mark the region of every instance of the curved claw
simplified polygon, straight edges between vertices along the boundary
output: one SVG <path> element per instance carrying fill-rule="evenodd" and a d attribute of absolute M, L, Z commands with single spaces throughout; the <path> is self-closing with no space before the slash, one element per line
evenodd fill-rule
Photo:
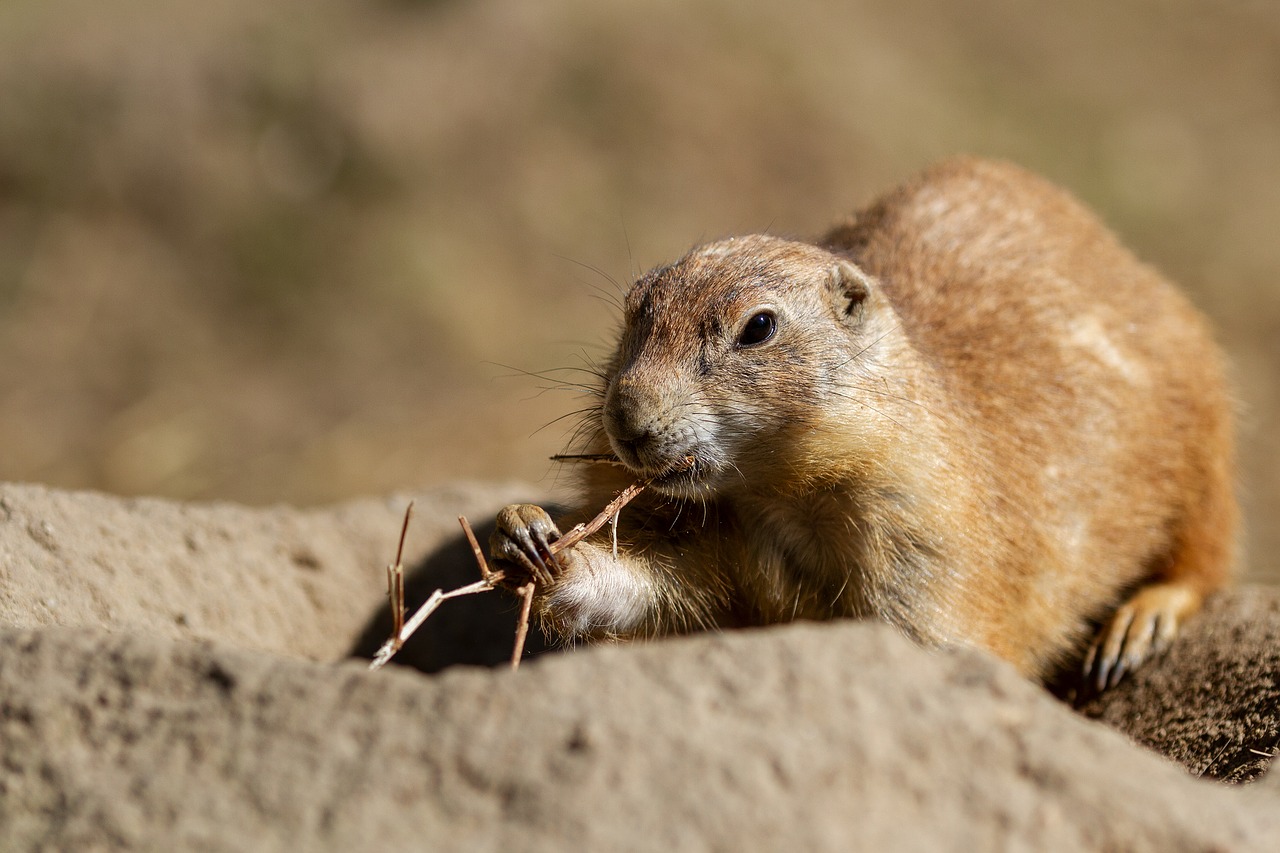
<path fill-rule="evenodd" d="M 521 527 L 511 532 L 513 537 L 522 547 L 515 553 L 521 562 L 532 571 L 536 579 L 541 583 L 549 582 L 551 575 L 550 571 L 542 555 L 542 551 L 532 532 L 526 527 Z"/>
<path fill-rule="evenodd" d="M 490 550 L 495 559 L 516 565 L 524 571 L 524 576 L 544 585 L 552 583 L 556 575 L 562 572 L 562 566 L 551 550 L 551 543 L 560 538 L 560 532 L 548 514 L 539 506 L 528 504 L 516 504 L 504 508 L 497 516 L 497 525 L 490 539 Z"/>
<path fill-rule="evenodd" d="M 545 559 L 544 567 L 547 562 L 559 572 L 562 568 L 559 561 L 550 545 L 561 537 L 559 532 L 553 525 L 549 531 L 538 528 L 531 529 L 531 534 L 540 553 Z"/>
<path fill-rule="evenodd" d="M 1145 659 L 1167 647 L 1176 635 L 1182 621 L 1199 607 L 1201 597 L 1198 591 L 1178 583 L 1160 583 L 1141 588 L 1131 599 L 1118 609 L 1107 625 L 1102 629 L 1085 656 L 1082 674 L 1093 690 L 1099 693 L 1116 686 L 1126 674 L 1137 668 Z"/>

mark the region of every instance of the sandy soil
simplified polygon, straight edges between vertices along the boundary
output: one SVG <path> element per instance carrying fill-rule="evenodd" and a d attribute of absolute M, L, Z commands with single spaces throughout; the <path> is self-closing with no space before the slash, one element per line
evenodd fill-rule
<path fill-rule="evenodd" d="M 318 850 L 451 849 L 737 849 L 784 846 L 818 850 L 1127 849 L 1271 850 L 1280 825 L 1280 786 L 1272 773 L 1252 786 L 1224 786 L 1206 778 L 1255 778 L 1279 744 L 1280 592 L 1254 586 L 1218 598 L 1168 654 L 1086 708 L 1089 719 L 984 655 L 921 651 L 883 626 L 846 621 L 550 654 L 538 648 L 518 674 L 489 666 L 505 659 L 512 636 L 514 602 L 496 593 L 448 603 L 389 669 L 370 674 L 362 660 L 386 634 L 382 565 L 392 552 L 406 495 L 308 511 L 123 499 L 7 484 L 0 491 L 0 842 L 5 850 L 90 849 Z M 410 600 L 474 577 L 475 567 L 454 528 L 459 510 L 485 520 L 507 499 L 535 496 L 520 486 L 455 486 L 417 495 L 419 511 L 409 542 Z M 1129 740 L 1159 748 L 1183 767 Z"/>

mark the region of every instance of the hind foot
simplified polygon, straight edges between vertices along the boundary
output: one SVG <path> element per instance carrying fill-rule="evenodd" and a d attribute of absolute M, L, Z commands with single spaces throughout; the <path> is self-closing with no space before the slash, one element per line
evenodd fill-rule
<path fill-rule="evenodd" d="M 1099 693 L 1118 684 L 1126 673 L 1136 668 L 1144 659 L 1168 646 L 1185 619 L 1199 609 L 1202 599 L 1200 592 L 1186 585 L 1177 583 L 1157 583 L 1142 588 L 1118 609 L 1110 621 L 1099 633 L 1084 659 L 1083 674 L 1086 683 Z"/>

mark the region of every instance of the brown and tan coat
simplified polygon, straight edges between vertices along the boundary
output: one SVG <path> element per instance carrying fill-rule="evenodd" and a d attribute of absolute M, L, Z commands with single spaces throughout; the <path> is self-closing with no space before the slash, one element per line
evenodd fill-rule
<path fill-rule="evenodd" d="M 627 296 L 621 341 L 606 367 L 583 451 L 615 455 L 624 465 L 587 470 L 579 511 L 560 524 L 580 522 L 636 478 L 651 486 L 620 515 L 615 552 L 608 529 L 552 560 L 545 546 L 560 534 L 543 509 L 525 504 L 503 509 L 491 547 L 509 572 L 540 579 L 538 606 L 544 625 L 568 639 L 624 638 L 803 619 L 879 617 L 925 645 L 987 648 L 1031 677 L 1043 677 L 1086 646 L 1097 623 L 1107 622 L 1085 663 L 1100 686 L 1112 682 L 1157 647 L 1232 573 L 1239 518 L 1234 493 L 1232 408 L 1222 358 L 1203 319 L 1173 286 L 1127 251 L 1097 219 L 1067 193 L 1012 165 L 965 158 L 940 163 L 811 244 L 761 236 L 731 238 L 700 247 L 639 279 Z"/>

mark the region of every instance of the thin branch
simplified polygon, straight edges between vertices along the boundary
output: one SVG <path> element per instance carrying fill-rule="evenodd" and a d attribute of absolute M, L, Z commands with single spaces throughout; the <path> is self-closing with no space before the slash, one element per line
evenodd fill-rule
<path fill-rule="evenodd" d="M 388 584 L 388 593 L 393 622 L 392 636 L 399 636 L 403 629 L 405 609 L 403 579 L 403 566 L 399 563 L 386 566 Z"/>
<path fill-rule="evenodd" d="M 395 565 L 402 565 L 404 547 L 407 535 L 407 531 L 412 517 L 415 504 L 415 500 L 410 500 L 406 508 L 399 539 L 396 554 Z"/>
<path fill-rule="evenodd" d="M 405 607 L 403 559 L 403 551 L 408 529 L 411 520 L 415 501 L 411 500 L 406 507 L 397 548 L 395 562 L 387 567 L 388 576 L 389 594 L 393 619 L 393 636 L 399 636 L 403 630 Z"/>
<path fill-rule="evenodd" d="M 611 454 L 556 454 L 550 457 L 550 460 L 556 462 L 582 462 L 600 464 L 605 464 L 626 467 L 624 463 L 619 459 Z"/>
<path fill-rule="evenodd" d="M 471 547 L 482 577 L 489 581 L 491 585 L 496 584 L 501 577 L 494 579 L 494 573 L 490 569 L 484 556 L 483 551 L 469 523 L 464 516 L 459 515 L 458 520 Z M 495 573 L 500 575 L 503 573 Z"/>
<path fill-rule="evenodd" d="M 514 671 L 518 669 L 523 655 L 528 629 L 532 604 L 536 585 L 531 581 L 519 588 L 518 592 L 522 597 L 522 604 L 518 621 L 511 662 L 511 669 Z"/>
<path fill-rule="evenodd" d="M 406 507 L 397 548 L 395 562 L 386 567 L 388 586 L 388 594 L 393 623 L 393 629 L 391 637 L 378 652 L 370 666 L 370 670 L 380 668 L 399 648 L 402 643 L 398 638 L 403 635 L 405 607 L 403 558 L 403 550 L 415 502 L 411 500 Z"/>
<path fill-rule="evenodd" d="M 638 482 L 632 484 L 625 489 L 598 514 L 587 523 L 577 525 L 566 534 L 554 542 L 550 543 L 549 550 L 552 556 L 564 550 L 571 548 L 587 537 L 595 533 L 627 504 L 646 488 L 646 483 Z"/>
<path fill-rule="evenodd" d="M 481 574 L 481 580 L 448 592 L 438 589 L 433 592 L 408 621 L 404 621 L 403 546 L 412 509 L 412 502 L 405 514 L 395 566 L 387 566 L 393 623 L 393 632 L 375 654 L 369 665 L 370 672 L 386 665 L 444 600 L 457 597 L 491 591 L 507 577 L 504 571 L 490 568 L 472 528 L 464 515 L 459 517 L 459 522 L 470 545 Z M 586 523 L 577 525 L 567 534 L 548 546 L 551 556 L 573 547 L 611 521 L 615 523 L 621 509 L 644 490 L 646 483 L 636 482 L 624 489 L 596 516 Z M 523 655 L 536 583 L 530 580 L 516 589 L 522 600 L 510 668 L 517 669 Z"/>

